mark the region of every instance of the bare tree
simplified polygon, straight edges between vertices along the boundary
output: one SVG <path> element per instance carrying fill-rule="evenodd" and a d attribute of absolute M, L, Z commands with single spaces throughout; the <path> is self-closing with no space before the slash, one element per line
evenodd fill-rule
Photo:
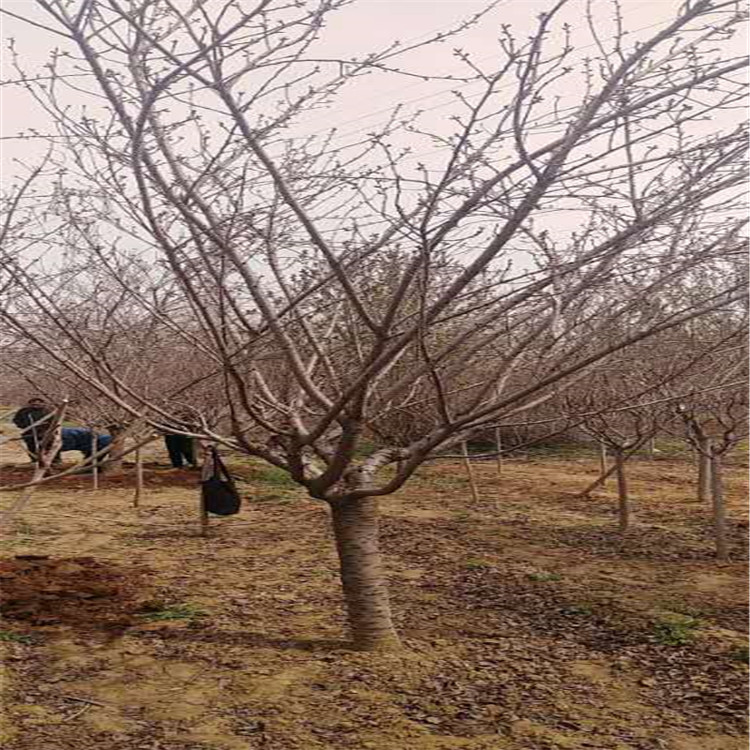
<path fill-rule="evenodd" d="M 684 425 L 686 438 L 693 446 L 698 454 L 701 465 L 707 463 L 700 480 L 709 484 L 717 559 L 727 560 L 729 556 L 727 533 L 726 506 L 723 483 L 723 458 L 748 435 L 748 405 L 746 388 L 717 393 L 703 394 L 676 404 L 676 411 Z"/>
<path fill-rule="evenodd" d="M 653 396 L 660 393 L 664 385 L 663 368 L 649 367 L 644 360 L 649 357 L 651 346 L 658 346 L 660 336 L 630 348 L 619 357 L 612 357 L 576 389 L 565 397 L 566 413 L 579 413 L 580 428 L 610 452 L 614 460 L 610 471 L 603 466 L 600 477 L 591 487 L 604 482 L 609 474 L 614 473 L 617 483 L 618 509 L 618 523 L 620 532 L 624 534 L 630 529 L 631 513 L 630 496 L 626 473 L 626 462 L 656 434 L 663 419 L 664 404 Z"/>
<path fill-rule="evenodd" d="M 556 21 L 567 0 L 551 3 L 530 40 L 518 40 L 504 27 L 497 59 L 485 67 L 460 52 L 476 94 L 457 93 L 457 113 L 449 131 L 423 118 L 394 116 L 380 131 L 343 146 L 333 132 L 295 139 L 289 131 L 310 108 L 327 106 L 341 87 L 371 71 L 412 74 L 395 66 L 399 49 L 391 48 L 354 60 L 329 59 L 314 52 L 327 16 L 343 4 L 335 0 L 290 4 L 280 1 L 196 3 L 183 10 L 167 0 L 38 0 L 47 27 L 63 39 L 50 64 L 51 83 L 40 86 L 17 59 L 18 77 L 55 123 L 54 174 L 42 174 L 56 196 L 42 208 L 22 202 L 29 228 L 3 251 L 6 302 L 0 315 L 5 325 L 123 410 L 157 428 L 178 422 L 174 401 L 154 398 L 138 381 L 108 363 L 65 327 L 56 340 L 35 330 L 24 310 L 48 306 L 53 273 L 29 278 L 26 246 L 57 222 L 56 243 L 84 254 L 102 272 L 155 257 L 191 317 L 190 344 L 213 358 L 228 413 L 224 427 L 200 424 L 200 436 L 270 461 L 330 507 L 352 637 L 360 648 L 379 649 L 397 646 L 378 540 L 378 498 L 394 492 L 433 452 L 554 398 L 600 361 L 646 338 L 735 303 L 745 284 L 730 274 L 689 298 L 643 308 L 687 275 L 724 267 L 742 250 L 736 207 L 742 180 L 743 134 L 729 114 L 744 96 L 743 59 L 733 59 L 723 45 L 741 20 L 733 3 L 709 0 L 686 4 L 664 28 L 637 40 L 621 30 L 605 43 L 591 27 L 595 57 L 577 53 Z M 366 458 L 358 451 L 365 434 L 376 434 L 385 416 L 429 404 L 430 418 L 409 441 L 381 445 Z M 68 106 L 68 66 L 88 72 L 89 110 Z M 153 303 L 127 280 L 127 303 L 153 312 Z M 729 127 L 706 132 L 705 116 L 725 112 Z M 577 84 L 561 107 L 560 92 L 575 75 Z M 86 351 L 100 370 L 78 364 L 80 351 Z M 436 145 L 426 154 L 412 154 L 411 143 Z M 575 230 L 559 230 L 562 215 L 574 219 Z M 387 285 L 378 274 L 391 263 Z M 396 473 L 379 470 L 398 460 Z"/>

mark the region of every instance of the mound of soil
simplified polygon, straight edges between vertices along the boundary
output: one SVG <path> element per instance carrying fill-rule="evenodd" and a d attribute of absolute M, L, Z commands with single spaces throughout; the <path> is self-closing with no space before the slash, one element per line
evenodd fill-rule
<path fill-rule="evenodd" d="M 21 620 L 34 625 L 65 625 L 80 629 L 117 629 L 130 626 L 136 622 L 137 613 L 148 593 L 145 583 L 145 569 L 128 569 L 88 557 L 54 559 L 32 556 L 20 556 L 12 559 L 0 559 L 0 613 L 7 620 Z"/>

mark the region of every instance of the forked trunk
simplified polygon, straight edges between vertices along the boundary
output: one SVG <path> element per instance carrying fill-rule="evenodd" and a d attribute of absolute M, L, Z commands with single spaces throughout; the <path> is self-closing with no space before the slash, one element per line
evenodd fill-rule
<path fill-rule="evenodd" d="M 721 458 L 720 454 L 713 454 L 710 459 L 711 490 L 713 521 L 716 551 L 717 559 L 724 561 L 728 559 L 729 553 L 726 531 L 726 509 L 723 488 Z"/>
<path fill-rule="evenodd" d="M 625 473 L 625 462 L 624 451 L 620 449 L 615 451 L 615 462 L 617 482 L 618 498 L 618 514 L 619 530 L 622 534 L 628 531 L 630 522 L 630 511 L 627 481 Z"/>
<path fill-rule="evenodd" d="M 356 649 L 372 651 L 397 650 L 401 645 L 393 625 L 386 578 L 379 546 L 379 517 L 378 502 L 376 497 L 352 500 L 344 500 L 331 503 L 333 527 L 340 564 L 340 573 L 347 610 L 350 633 Z"/>
<path fill-rule="evenodd" d="M 711 499 L 712 495 L 711 458 L 711 442 L 707 437 L 700 440 L 697 452 L 698 468 L 698 499 L 702 502 L 707 502 Z"/>

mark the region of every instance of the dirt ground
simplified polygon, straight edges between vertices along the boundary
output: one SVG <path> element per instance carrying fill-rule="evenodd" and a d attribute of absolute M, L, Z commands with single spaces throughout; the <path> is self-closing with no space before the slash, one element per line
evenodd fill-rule
<path fill-rule="evenodd" d="M 719 564 L 713 559 L 706 507 L 694 499 L 694 468 L 684 461 L 639 461 L 631 466 L 635 526 L 625 540 L 618 537 L 611 489 L 585 501 L 576 495 L 597 474 L 594 459 L 509 461 L 501 489 L 492 463 L 478 465 L 481 502 L 473 503 L 460 464 L 425 467 L 408 487 L 384 502 L 383 542 L 389 565 L 396 619 L 407 648 L 397 655 L 372 655 L 348 651 L 327 512 L 271 471 L 237 464 L 248 500 L 239 516 L 212 520 L 208 539 L 198 535 L 196 475 L 149 465 L 142 508 L 132 508 L 132 477 L 104 481 L 97 492 L 83 476 L 43 488 L 0 544 L 1 646 L 4 667 L 0 743 L 5 750 L 455 750 L 547 750 L 555 748 L 633 750 L 738 750 L 747 746 L 745 728 L 747 666 L 744 468 L 732 468 L 727 479 L 731 508 L 732 562 Z M 0 468 L 0 484 L 16 483 L 27 469 Z M 12 500 L 0 494 L 0 508 Z"/>

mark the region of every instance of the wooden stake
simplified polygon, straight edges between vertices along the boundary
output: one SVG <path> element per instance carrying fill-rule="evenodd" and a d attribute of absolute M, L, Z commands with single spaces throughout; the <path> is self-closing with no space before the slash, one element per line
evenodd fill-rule
<path fill-rule="evenodd" d="M 92 469 L 92 488 L 95 492 L 99 487 L 99 472 L 97 452 L 98 452 L 97 435 L 94 429 L 92 427 L 92 434 L 91 439 L 92 447 L 91 445 L 92 453 L 91 463 Z"/>
<path fill-rule="evenodd" d="M 135 450 L 136 474 L 136 487 L 132 505 L 137 509 L 139 506 L 143 491 L 143 467 L 142 454 L 140 448 Z"/>
<path fill-rule="evenodd" d="M 600 476 L 601 480 L 600 484 L 602 487 L 606 487 L 606 482 L 607 478 L 612 472 L 608 471 L 607 464 L 607 448 L 604 442 L 600 441 L 599 444 L 600 451 L 599 455 L 600 463 Z"/>
<path fill-rule="evenodd" d="M 496 426 L 495 430 L 496 460 L 498 479 L 502 481 L 503 473 L 503 465 L 502 444 L 502 440 L 500 428 Z"/>
<path fill-rule="evenodd" d="M 603 484 L 606 479 L 616 472 L 617 465 L 613 462 L 605 471 L 584 490 L 577 496 L 583 498 L 590 496 L 588 495 Z M 629 460 L 640 447 L 641 443 L 639 443 L 624 452 L 623 460 L 625 461 Z"/>
<path fill-rule="evenodd" d="M 712 452 L 711 441 L 709 438 L 702 438 L 695 450 L 698 464 L 698 489 L 697 496 L 699 501 L 704 502 L 710 501 L 712 497 L 712 467 L 711 456 Z"/>
<path fill-rule="evenodd" d="M 202 459 L 201 480 L 205 481 L 211 477 L 214 471 L 213 460 L 208 448 L 199 441 L 196 449 L 202 454 Z M 209 518 L 205 506 L 203 497 L 202 486 L 199 486 L 199 515 L 201 531 L 201 536 L 207 537 L 209 530 Z"/>
<path fill-rule="evenodd" d="M 496 464 L 498 479 L 498 485 L 495 506 L 496 510 L 500 510 L 502 498 L 501 495 L 503 479 L 503 471 L 502 438 L 500 428 L 496 426 L 495 431 L 496 457 Z"/>
<path fill-rule="evenodd" d="M 469 457 L 467 442 L 463 441 L 461 445 L 462 449 L 463 458 L 471 489 L 473 500 L 475 504 L 478 504 L 479 498 L 477 488 L 474 477 L 473 470 Z"/>

